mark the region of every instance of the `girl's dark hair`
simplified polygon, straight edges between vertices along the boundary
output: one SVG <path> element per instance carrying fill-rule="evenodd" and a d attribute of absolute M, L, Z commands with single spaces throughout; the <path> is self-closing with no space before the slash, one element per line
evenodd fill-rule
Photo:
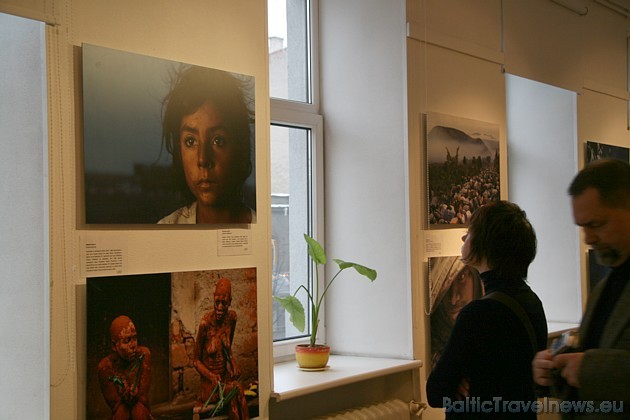
<path fill-rule="evenodd" d="M 238 78 L 231 73 L 215 69 L 196 66 L 187 66 L 174 73 L 171 83 L 171 89 L 164 99 L 162 105 L 162 145 L 172 157 L 174 176 L 174 187 L 184 195 L 189 202 L 196 200 L 186 183 L 179 144 L 180 128 L 182 118 L 193 113 L 206 102 L 212 104 L 219 109 L 226 123 L 226 128 L 236 141 L 239 158 L 236 163 L 239 167 L 236 172 L 239 176 L 239 186 L 243 184 L 252 171 L 251 152 L 253 114 L 248 103 L 254 100 L 247 95 L 247 80 Z"/>
<path fill-rule="evenodd" d="M 471 237 L 469 261 L 478 261 L 485 258 L 490 269 L 494 270 L 500 278 L 516 278 L 524 280 L 527 276 L 528 267 L 536 255 L 537 241 L 535 232 L 524 211 L 517 204 L 502 200 L 491 202 L 481 207 L 473 214 L 469 224 L 468 230 Z"/>

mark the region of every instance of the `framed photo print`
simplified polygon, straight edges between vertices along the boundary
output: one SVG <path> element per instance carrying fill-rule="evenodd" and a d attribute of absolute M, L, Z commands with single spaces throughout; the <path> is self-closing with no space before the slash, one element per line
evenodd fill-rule
<path fill-rule="evenodd" d="M 429 227 L 446 227 L 456 225 L 465 225 L 477 208 L 486 203 L 500 198 L 499 126 L 495 124 L 437 113 L 428 113 L 426 118 L 427 136 L 426 142 L 427 150 L 428 188 L 428 217 Z"/>
<path fill-rule="evenodd" d="M 83 224 L 247 224 L 256 222 L 255 134 L 254 77 L 85 44 L 82 46 L 83 134 L 83 198 L 85 210 Z"/>
<path fill-rule="evenodd" d="M 626 162 L 630 162 L 630 149 L 625 147 L 609 145 L 601 143 L 588 141 L 586 144 L 586 163 L 605 158 L 612 158 Z"/>
<path fill-rule="evenodd" d="M 258 416 L 258 358 L 256 268 L 218 270 L 87 278 L 87 318 L 86 417 L 92 419 L 129 418 L 184 419 L 217 417 L 226 418 L 252 418 Z M 136 415 L 124 417 L 132 411 Z"/>
<path fill-rule="evenodd" d="M 461 260 L 461 256 L 448 256 L 444 257 L 429 257 L 429 294 L 430 298 L 429 307 L 431 330 L 431 367 L 437 362 L 444 348 L 461 309 L 473 300 L 483 296 L 483 286 L 477 271 L 465 265 Z"/>

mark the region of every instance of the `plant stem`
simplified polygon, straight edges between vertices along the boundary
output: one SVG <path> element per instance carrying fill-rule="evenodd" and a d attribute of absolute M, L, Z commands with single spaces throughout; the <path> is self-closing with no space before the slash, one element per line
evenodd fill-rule
<path fill-rule="evenodd" d="M 318 299 L 319 295 L 319 268 L 317 264 L 318 263 L 314 263 L 315 269 L 315 292 L 311 299 L 313 312 L 312 317 L 312 330 L 310 340 L 310 347 L 315 346 L 317 334 L 319 319 L 319 311 L 322 298 Z"/>

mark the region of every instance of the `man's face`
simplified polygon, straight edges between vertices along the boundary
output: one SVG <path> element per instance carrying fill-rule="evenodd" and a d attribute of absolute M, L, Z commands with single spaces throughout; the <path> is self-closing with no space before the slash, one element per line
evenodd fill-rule
<path fill-rule="evenodd" d="M 612 267 L 621 265 L 630 255 L 630 209 L 614 208 L 605 207 L 601 202 L 599 191 L 594 188 L 587 188 L 583 193 L 572 198 L 573 212 L 575 224 L 582 227 L 584 234 L 584 241 L 593 248 L 601 264 Z"/>
<path fill-rule="evenodd" d="M 217 319 L 222 320 L 226 315 L 231 302 L 231 298 L 228 293 L 217 292 L 214 296 L 214 309 Z"/>
<path fill-rule="evenodd" d="M 113 343 L 113 350 L 123 359 L 127 360 L 131 360 L 135 358 L 137 354 L 137 349 L 138 345 L 137 340 L 137 333 L 134 325 L 131 321 L 129 324 L 121 330 L 119 334 L 117 339 Z"/>
<path fill-rule="evenodd" d="M 235 160 L 239 158 L 235 139 L 226 128 L 223 116 L 213 104 L 205 103 L 193 113 L 183 117 L 181 122 L 179 144 L 186 181 L 190 190 L 197 199 L 199 206 L 224 207 L 231 204 L 240 190 L 239 187 L 242 180 L 237 172 L 238 165 Z"/>

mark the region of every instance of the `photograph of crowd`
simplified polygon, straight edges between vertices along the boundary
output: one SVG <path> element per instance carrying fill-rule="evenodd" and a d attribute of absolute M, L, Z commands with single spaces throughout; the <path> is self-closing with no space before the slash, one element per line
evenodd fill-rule
<path fill-rule="evenodd" d="M 500 199 L 499 129 L 499 125 L 436 113 L 427 113 L 427 152 L 429 203 L 428 216 L 429 225 L 466 225 L 474 212 L 485 203 Z"/>
<path fill-rule="evenodd" d="M 615 146 L 601 143 L 588 141 L 586 144 L 586 157 L 587 163 L 604 158 L 612 158 L 626 162 L 630 162 L 630 149 L 626 147 Z"/>

